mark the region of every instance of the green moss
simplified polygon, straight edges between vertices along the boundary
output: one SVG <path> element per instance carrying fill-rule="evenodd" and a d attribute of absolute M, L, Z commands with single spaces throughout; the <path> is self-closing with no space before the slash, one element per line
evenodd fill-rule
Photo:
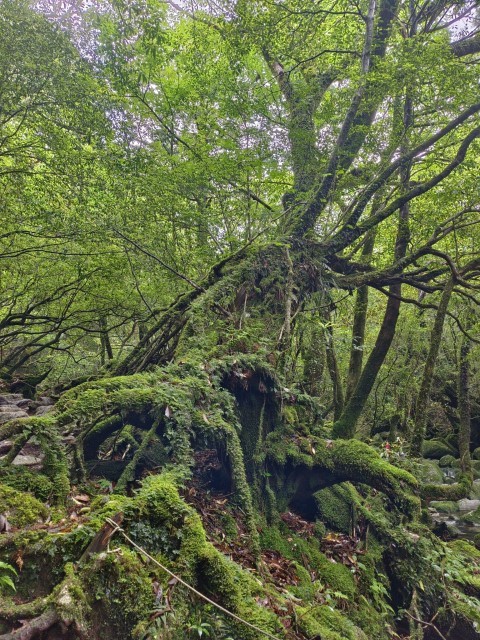
<path fill-rule="evenodd" d="M 270 527 L 261 533 L 261 545 L 263 549 L 270 549 L 278 552 L 285 558 L 296 561 L 304 566 L 307 562 L 310 568 L 316 573 L 319 581 L 334 591 L 340 592 L 352 600 L 356 597 L 356 583 L 353 575 L 347 567 L 339 563 L 330 561 L 319 549 L 318 541 L 315 537 L 306 540 L 290 533 L 288 535 L 282 534 L 276 527 Z"/>
<path fill-rule="evenodd" d="M 451 467 L 455 466 L 456 460 L 454 456 L 450 454 L 448 454 L 441 457 L 438 463 L 440 467 Z"/>
<path fill-rule="evenodd" d="M 211 544 L 206 544 L 198 558 L 197 567 L 199 585 L 202 591 L 213 597 L 228 609 L 254 625 L 272 633 L 276 632 L 280 627 L 279 621 L 273 612 L 258 606 L 253 597 L 254 592 L 259 590 L 252 577 L 242 572 L 238 566 L 219 552 Z M 234 623 L 238 636 L 246 640 L 260 640 L 262 635 L 240 623 Z"/>
<path fill-rule="evenodd" d="M 323 640 L 368 640 L 368 636 L 359 628 L 354 625 L 348 618 L 337 611 L 325 605 L 319 605 L 311 608 L 303 607 L 297 607 L 297 625 L 302 632 L 310 638 L 320 638 Z"/>
<path fill-rule="evenodd" d="M 222 604 L 233 612 L 238 613 L 242 608 L 242 593 L 239 585 L 238 572 L 236 565 L 223 556 L 211 545 L 205 545 L 197 560 L 198 576 L 202 583 L 202 588 L 211 595 L 221 598 Z"/>
<path fill-rule="evenodd" d="M 2 505 L 2 511 L 7 512 L 10 524 L 14 527 L 22 528 L 31 525 L 48 516 L 49 511 L 41 502 L 31 495 L 0 483 L 0 505 Z"/>
<path fill-rule="evenodd" d="M 451 445 L 444 441 L 439 439 L 433 439 L 424 442 L 422 452 L 423 457 L 433 459 L 440 460 L 444 456 L 451 455 L 455 458 L 458 452 Z"/>
<path fill-rule="evenodd" d="M 458 504 L 453 501 L 430 501 L 430 506 L 435 509 L 440 513 L 452 514 L 458 510 Z"/>
<path fill-rule="evenodd" d="M 450 485 L 448 484 L 429 484 L 422 486 L 421 491 L 422 497 L 428 500 L 431 499 L 438 500 L 455 501 L 464 498 L 469 495 L 472 485 L 473 480 L 471 475 L 463 472 L 456 483 Z"/>
<path fill-rule="evenodd" d="M 420 502 L 411 491 L 415 490 L 418 486 L 417 480 L 408 472 L 394 466 L 383 460 L 373 448 L 357 440 L 345 441 L 337 440 L 331 450 L 335 473 L 346 480 L 367 484 L 386 493 L 395 504 L 407 515 L 411 516 L 419 512 Z"/>
<path fill-rule="evenodd" d="M 464 559 L 467 564 L 471 563 L 472 559 L 476 561 L 480 561 L 480 551 L 472 544 L 468 541 L 463 539 L 458 539 L 448 543 L 448 547 L 453 550 L 456 555 L 460 555 Z"/>
<path fill-rule="evenodd" d="M 353 505 L 348 499 L 349 493 L 340 484 L 335 486 L 326 488 L 316 492 L 314 496 L 317 505 L 319 517 L 329 526 L 336 530 L 349 534 L 352 529 L 352 515 Z"/>
<path fill-rule="evenodd" d="M 222 529 L 227 539 L 235 540 L 238 535 L 238 528 L 235 520 L 230 513 L 226 512 L 220 514 L 220 517 Z"/>
<path fill-rule="evenodd" d="M 122 546 L 121 553 L 104 554 L 94 557 L 89 566 L 85 567 L 84 576 L 87 580 L 87 598 L 92 611 L 92 621 L 97 631 L 98 636 L 105 634 L 108 639 L 115 633 L 117 637 L 130 638 L 136 625 L 148 617 L 153 605 L 154 597 L 151 578 L 149 572 L 136 552 Z"/>
<path fill-rule="evenodd" d="M 46 502 L 53 492 L 53 485 L 51 480 L 41 473 L 31 471 L 21 466 L 13 466 L 3 470 L 2 471 L 1 483 L 19 491 L 28 492 L 32 494 L 41 501 Z"/>

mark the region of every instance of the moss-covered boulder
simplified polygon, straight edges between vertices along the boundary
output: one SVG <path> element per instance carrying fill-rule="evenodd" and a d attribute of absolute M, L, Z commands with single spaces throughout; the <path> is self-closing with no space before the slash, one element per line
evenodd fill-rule
<path fill-rule="evenodd" d="M 300 630 L 309 638 L 320 638 L 323 640 L 367 640 L 368 636 L 359 628 L 354 625 L 348 618 L 342 615 L 339 611 L 335 610 L 328 606 L 325 605 L 308 608 L 299 608 L 299 614 L 297 618 L 297 622 Z"/>
<path fill-rule="evenodd" d="M 444 480 L 444 475 L 442 470 L 438 465 L 438 463 L 431 460 L 421 460 L 420 462 L 412 463 L 412 472 L 421 484 L 441 484 Z"/>
<path fill-rule="evenodd" d="M 455 466 L 456 460 L 454 456 L 452 455 L 448 454 L 443 456 L 442 456 L 439 461 L 439 466 L 443 468 L 447 467 L 451 467 Z"/>
<path fill-rule="evenodd" d="M 480 461 L 480 447 L 477 447 L 472 453 L 472 457 L 475 461 L 476 460 Z"/>
<path fill-rule="evenodd" d="M 430 459 L 440 460 L 443 456 L 447 455 L 451 455 L 455 457 L 458 453 L 455 448 L 443 440 L 437 439 L 433 439 L 424 442 L 422 451 L 423 457 Z"/>
<path fill-rule="evenodd" d="M 7 513 L 10 525 L 14 528 L 22 528 L 44 519 L 48 516 L 48 508 L 33 496 L 0 483 L 0 513 Z"/>
<path fill-rule="evenodd" d="M 473 525 L 480 526 L 480 507 L 478 507 L 478 508 L 465 515 L 462 519 L 465 523 Z"/>
<path fill-rule="evenodd" d="M 12 466 L 2 470 L 1 483 L 20 491 L 31 493 L 42 502 L 47 501 L 53 494 L 53 483 L 48 477 L 41 473 L 32 471 L 24 467 L 12 465 Z"/>
<path fill-rule="evenodd" d="M 430 501 L 430 506 L 440 513 L 451 514 L 458 512 L 459 508 L 457 502 L 451 501 Z"/>
<path fill-rule="evenodd" d="M 470 499 L 480 499 L 480 479 L 477 479 L 473 481 L 471 489 L 469 496 Z"/>

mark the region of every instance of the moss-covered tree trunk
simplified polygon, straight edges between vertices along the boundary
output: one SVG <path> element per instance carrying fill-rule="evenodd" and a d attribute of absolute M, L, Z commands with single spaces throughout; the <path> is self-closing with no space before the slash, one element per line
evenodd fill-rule
<path fill-rule="evenodd" d="M 470 366 L 469 359 L 471 343 L 468 337 L 464 335 L 460 349 L 458 384 L 458 393 L 459 423 L 458 442 L 459 448 L 461 469 L 463 473 L 471 476 L 472 470 L 470 451 L 471 427 L 470 377 Z"/>
<path fill-rule="evenodd" d="M 345 397 L 348 402 L 353 393 L 360 377 L 362 369 L 365 338 L 365 333 L 368 307 L 369 291 L 368 286 L 364 286 L 357 290 L 356 296 L 354 314 L 352 328 L 352 339 Z M 364 263 L 369 263 L 371 259 L 375 242 L 376 231 L 374 230 L 367 234 L 364 246 L 362 252 L 362 259 Z"/>
<path fill-rule="evenodd" d="M 442 337 L 444 324 L 448 307 L 453 290 L 455 281 L 453 276 L 446 281 L 437 311 L 430 338 L 428 355 L 426 359 L 419 393 L 417 399 L 415 411 L 415 420 L 411 438 L 411 454 L 418 457 L 421 456 L 422 447 L 426 429 L 427 412 L 436 361 L 438 355 Z"/>
<path fill-rule="evenodd" d="M 382 323 L 375 344 L 359 377 L 356 385 L 338 420 L 335 421 L 333 428 L 333 436 L 340 438 L 350 438 L 354 436 L 356 424 L 365 406 L 378 374 L 391 346 L 395 333 L 400 311 L 402 284 L 392 284 L 389 289 L 389 295 Z M 406 254 L 409 236 L 409 208 L 407 203 L 400 209 L 395 250 L 396 260 L 402 259 Z M 404 180 L 408 179 L 404 175 Z"/>
<path fill-rule="evenodd" d="M 342 381 L 336 353 L 331 315 L 330 311 L 324 309 L 322 314 L 325 325 L 324 331 L 325 339 L 325 347 L 327 367 L 332 381 L 333 395 L 334 419 L 338 419 L 342 413 L 344 406 L 344 393 Z"/>

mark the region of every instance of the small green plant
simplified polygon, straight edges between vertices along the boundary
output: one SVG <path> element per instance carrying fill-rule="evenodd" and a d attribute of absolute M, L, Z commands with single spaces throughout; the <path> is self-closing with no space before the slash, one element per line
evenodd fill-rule
<path fill-rule="evenodd" d="M 13 591 L 16 591 L 15 585 L 11 576 L 9 573 L 17 574 L 16 570 L 10 565 L 4 562 L 0 561 L 0 592 L 10 589 Z"/>
<path fill-rule="evenodd" d="M 212 625 L 206 622 L 195 623 L 190 625 L 188 629 L 189 633 L 194 637 L 210 637 L 211 635 Z"/>

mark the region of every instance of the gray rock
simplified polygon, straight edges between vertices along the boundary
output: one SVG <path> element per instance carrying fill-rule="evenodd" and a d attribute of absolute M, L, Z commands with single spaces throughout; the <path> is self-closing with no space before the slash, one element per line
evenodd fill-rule
<path fill-rule="evenodd" d="M 34 415 L 37 416 L 41 416 L 46 414 L 52 411 L 53 407 L 53 405 L 42 405 L 37 408 Z"/>
<path fill-rule="evenodd" d="M 42 457 L 39 457 L 31 455 L 23 455 L 19 454 L 15 459 L 12 464 L 19 466 L 32 466 L 40 464 L 42 461 Z"/>
<path fill-rule="evenodd" d="M 463 499 L 458 501 L 458 506 L 459 510 L 464 511 L 472 511 L 480 507 L 480 499 L 469 499 L 465 498 Z"/>
<path fill-rule="evenodd" d="M 28 417 L 28 413 L 22 410 L 23 409 L 18 409 L 14 407 L 10 407 L 0 406 L 0 424 L 3 424 L 11 420 L 16 419 Z"/>
<path fill-rule="evenodd" d="M 2 440 L 4 441 L 0 441 L 0 455 L 2 455 L 6 454 L 10 450 L 13 445 L 13 441 L 7 440 Z"/>
<path fill-rule="evenodd" d="M 0 405 L 15 405 L 19 402 L 24 399 L 22 395 L 20 394 L 1 394 L 0 397 Z"/>

